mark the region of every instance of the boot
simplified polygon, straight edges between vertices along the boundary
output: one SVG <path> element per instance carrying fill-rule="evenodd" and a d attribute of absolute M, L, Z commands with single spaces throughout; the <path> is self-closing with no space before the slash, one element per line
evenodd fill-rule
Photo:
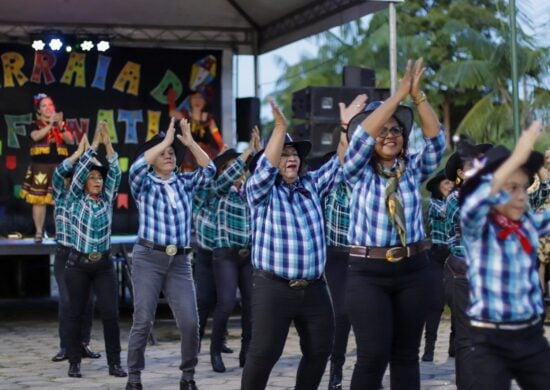
<path fill-rule="evenodd" d="M 210 355 L 211 359 L 211 362 L 213 371 L 221 373 L 225 372 L 226 370 L 222 357 L 220 352 L 211 351 Z"/>
<path fill-rule="evenodd" d="M 341 390 L 342 388 L 342 368 L 341 366 L 337 366 L 331 363 L 330 371 L 329 382 L 328 390 Z"/>
<path fill-rule="evenodd" d="M 423 356 L 422 356 L 421 360 L 425 362 L 433 362 L 434 356 L 434 350 L 435 346 L 433 341 L 426 341 L 424 352 Z"/>
<path fill-rule="evenodd" d="M 68 376 L 70 377 L 77 378 L 81 378 L 82 376 L 80 370 L 80 363 L 70 363 L 68 372 Z"/>
<path fill-rule="evenodd" d="M 194 380 L 181 380 L 180 383 L 180 390 L 198 390 L 198 389 Z"/>

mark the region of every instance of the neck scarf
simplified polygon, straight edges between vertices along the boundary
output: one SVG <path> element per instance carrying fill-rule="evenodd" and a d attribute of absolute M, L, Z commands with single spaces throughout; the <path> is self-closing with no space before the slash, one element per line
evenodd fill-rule
<path fill-rule="evenodd" d="M 291 184 L 288 184 L 281 179 L 282 184 L 287 187 L 289 191 L 288 198 L 289 202 L 292 203 L 295 195 L 293 194 L 298 193 L 299 193 L 303 195 L 309 199 L 311 199 L 311 195 L 310 191 L 305 188 L 306 187 L 299 186 L 299 181 L 297 181 Z"/>
<path fill-rule="evenodd" d="M 382 163 L 376 163 L 376 172 L 380 175 L 387 178 L 388 182 L 384 193 L 385 203 L 389 214 L 390 220 L 396 229 L 401 242 L 402 246 L 406 246 L 406 233 L 405 218 L 402 198 L 398 186 L 399 182 L 406 167 L 405 162 L 402 158 L 398 158 L 396 162 L 396 168 L 388 168 Z"/>
<path fill-rule="evenodd" d="M 176 180 L 176 176 L 172 174 L 171 177 L 165 180 L 158 177 L 154 174 L 149 175 L 151 178 L 155 183 L 163 185 L 163 187 L 168 197 L 169 202 L 171 206 L 173 209 L 177 208 L 176 199 L 176 191 L 172 188 L 170 184 L 175 182 Z"/>
<path fill-rule="evenodd" d="M 499 240 L 504 240 L 512 233 L 516 235 L 519 239 L 524 251 L 529 255 L 533 252 L 533 248 L 527 236 L 521 230 L 522 225 L 521 221 L 514 221 L 499 213 L 492 213 L 491 218 L 494 223 L 502 229 L 497 235 Z"/>

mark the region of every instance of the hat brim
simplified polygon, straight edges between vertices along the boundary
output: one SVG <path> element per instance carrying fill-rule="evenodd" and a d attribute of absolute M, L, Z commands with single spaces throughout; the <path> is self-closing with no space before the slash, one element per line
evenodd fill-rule
<path fill-rule="evenodd" d="M 454 182 L 457 178 L 457 171 L 463 168 L 464 165 L 458 151 L 456 151 L 451 155 L 447 161 L 445 168 L 445 174 L 448 179 Z M 479 144 L 473 146 L 481 154 L 485 153 L 492 148 L 493 144 L 482 143 L 484 144 Z"/>
<path fill-rule="evenodd" d="M 447 179 L 444 170 L 441 170 L 432 178 L 428 181 L 426 185 L 426 189 L 433 194 L 440 190 L 438 187 L 439 185 L 442 181 Z"/>
<path fill-rule="evenodd" d="M 290 142 L 285 142 L 284 146 L 291 146 L 295 148 L 301 161 L 301 165 L 305 163 L 305 160 L 310 151 L 312 146 L 309 141 L 294 141 Z M 249 166 L 249 172 L 253 173 L 257 165 L 257 163 L 262 154 L 264 153 L 265 149 L 260 150 L 250 161 Z"/>
<path fill-rule="evenodd" d="M 414 116 L 412 109 L 409 106 L 399 105 L 392 115 L 404 129 L 404 137 L 408 139 L 413 124 Z M 349 121 L 347 135 L 348 141 L 350 141 L 353 136 L 358 130 L 362 128 L 361 124 L 370 114 L 377 109 L 372 110 L 364 111 L 356 115 Z"/>
<path fill-rule="evenodd" d="M 161 137 L 153 137 L 153 138 L 139 146 L 136 152 L 134 157 L 134 161 L 136 160 L 148 150 L 162 142 L 165 139 Z M 182 143 L 178 139 L 174 139 L 173 143 L 171 145 L 173 148 L 176 155 L 176 166 L 180 166 L 183 160 L 184 152 L 184 147 Z"/>
<path fill-rule="evenodd" d="M 93 170 L 100 172 L 103 178 L 105 179 L 107 175 L 108 171 L 108 167 L 96 165 L 92 165 L 92 166 L 89 171 L 91 172 Z"/>
<path fill-rule="evenodd" d="M 229 161 L 237 158 L 241 155 L 239 153 L 233 149 L 229 149 L 215 158 L 213 162 L 216 167 L 217 174 L 219 174 L 220 169 Z"/>

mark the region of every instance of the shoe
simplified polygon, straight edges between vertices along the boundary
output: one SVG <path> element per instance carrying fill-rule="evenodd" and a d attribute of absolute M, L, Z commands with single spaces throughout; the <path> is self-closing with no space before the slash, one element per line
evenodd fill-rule
<path fill-rule="evenodd" d="M 342 390 L 342 367 L 340 366 L 336 366 L 331 364 L 330 371 L 328 390 Z"/>
<path fill-rule="evenodd" d="M 180 383 L 180 390 L 198 390 L 194 380 L 181 380 Z"/>
<path fill-rule="evenodd" d="M 60 348 L 56 355 L 51 359 L 54 362 L 58 362 L 66 360 L 68 358 L 65 348 Z"/>
<path fill-rule="evenodd" d="M 101 357 L 101 354 L 93 351 L 93 350 L 90 349 L 89 345 L 85 344 L 82 344 L 82 357 L 85 358 L 97 359 Z"/>
<path fill-rule="evenodd" d="M 221 373 L 226 371 L 225 365 L 224 364 L 220 353 L 212 352 L 211 353 L 211 362 L 213 371 Z"/>
<path fill-rule="evenodd" d="M 112 364 L 114 365 L 109 365 L 109 375 L 117 377 L 125 377 L 128 375 L 127 374 L 123 369 L 120 364 Z"/>
<path fill-rule="evenodd" d="M 425 352 L 421 358 L 422 361 L 427 362 L 433 362 L 434 358 L 434 354 L 433 351 L 425 351 Z"/>
<path fill-rule="evenodd" d="M 125 389 L 126 390 L 143 390 L 143 387 L 141 383 L 139 382 L 136 383 L 132 382 L 127 382 Z"/>
<path fill-rule="evenodd" d="M 224 342 L 223 346 L 222 344 L 221 352 L 223 353 L 230 354 L 234 352 L 233 349 L 232 349 Z"/>
<path fill-rule="evenodd" d="M 34 243 L 37 244 L 38 244 L 42 243 L 43 239 L 42 233 L 40 232 L 36 232 L 38 233 L 35 233 L 34 239 Z"/>
<path fill-rule="evenodd" d="M 77 378 L 81 378 L 82 376 L 80 370 L 80 363 L 70 363 L 68 372 L 68 376 L 70 377 Z"/>

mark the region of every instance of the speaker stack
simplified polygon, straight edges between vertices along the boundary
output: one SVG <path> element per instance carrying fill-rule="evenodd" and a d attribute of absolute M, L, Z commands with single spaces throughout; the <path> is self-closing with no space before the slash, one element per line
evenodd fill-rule
<path fill-rule="evenodd" d="M 245 98 L 236 98 L 236 115 L 237 137 L 237 142 L 244 142 L 248 143 L 250 139 L 252 129 L 256 126 L 260 127 L 260 99 L 256 97 L 249 97 Z"/>

